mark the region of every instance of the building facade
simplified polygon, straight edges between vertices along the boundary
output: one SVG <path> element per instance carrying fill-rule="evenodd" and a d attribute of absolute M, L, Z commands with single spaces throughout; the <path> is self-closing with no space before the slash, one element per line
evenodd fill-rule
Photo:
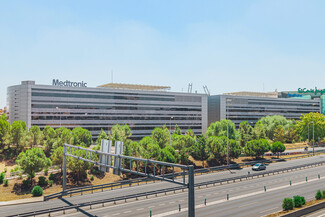
<path fill-rule="evenodd" d="M 154 128 L 166 125 L 167 128 L 172 130 L 176 124 L 184 131 L 191 128 L 195 134 L 200 134 L 205 132 L 207 128 L 207 95 L 201 94 L 181 93 L 165 91 L 155 91 L 154 86 L 136 85 L 123 86 L 121 85 L 114 85 L 122 88 L 112 88 L 113 85 L 104 85 L 96 88 L 86 87 L 88 83 L 64 81 L 64 82 L 53 80 L 53 85 L 41 85 L 35 84 L 35 81 L 22 81 L 20 85 L 10 86 L 7 91 L 7 102 L 9 114 L 9 122 L 11 123 L 16 120 L 20 120 L 25 121 L 28 127 L 35 125 L 42 127 L 49 126 L 54 128 L 63 127 L 69 128 L 82 127 L 89 130 L 95 139 L 101 130 L 110 131 L 111 127 L 116 124 L 128 124 L 132 131 L 132 138 L 137 140 L 149 135 Z"/>
<path fill-rule="evenodd" d="M 309 99 L 287 98 L 271 97 L 259 97 L 255 92 L 252 97 L 248 94 L 244 95 L 230 94 L 219 95 L 209 96 L 208 101 L 208 124 L 224 119 L 228 119 L 235 123 L 237 128 L 242 121 L 247 121 L 251 124 L 255 124 L 259 119 L 266 116 L 277 115 L 281 115 L 289 119 L 293 119 L 297 120 L 300 119 L 301 115 L 312 112 L 321 112 L 321 104 L 319 99 Z"/>

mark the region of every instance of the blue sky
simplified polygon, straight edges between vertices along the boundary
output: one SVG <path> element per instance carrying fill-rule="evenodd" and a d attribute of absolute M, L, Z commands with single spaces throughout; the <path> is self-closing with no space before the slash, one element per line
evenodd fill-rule
<path fill-rule="evenodd" d="M 203 1 L 177 0 L 155 1 L 144 0 L 66 1 L 0 0 L 0 108 L 6 104 L 6 88 L 11 85 L 19 84 L 21 80 L 34 80 L 39 84 L 50 84 L 53 78 L 75 81 L 87 81 L 89 86 L 96 86 L 105 83 L 111 82 L 111 71 L 113 70 L 114 82 L 123 83 L 170 85 L 173 91 L 186 91 L 188 83 L 193 83 L 193 89 L 203 93 L 202 85 L 207 85 L 212 95 L 234 91 L 254 91 L 295 90 L 300 87 L 314 88 L 312 87 L 324 88 L 325 70 L 325 1 L 301 0 L 244 0 Z"/>

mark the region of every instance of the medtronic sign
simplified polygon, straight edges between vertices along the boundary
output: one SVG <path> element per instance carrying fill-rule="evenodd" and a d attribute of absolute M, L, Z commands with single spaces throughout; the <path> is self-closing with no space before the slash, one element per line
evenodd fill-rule
<path fill-rule="evenodd" d="M 87 83 L 83 82 L 84 81 L 80 82 L 72 82 L 67 80 L 65 81 L 61 81 L 57 79 L 53 79 L 52 85 L 54 86 L 58 86 L 73 87 L 87 87 Z"/>
<path fill-rule="evenodd" d="M 317 87 L 315 87 L 315 89 L 299 88 L 298 89 L 298 93 L 311 93 L 315 95 L 317 95 L 319 92 L 321 96 L 322 95 L 325 93 L 325 89 L 317 89 Z"/>

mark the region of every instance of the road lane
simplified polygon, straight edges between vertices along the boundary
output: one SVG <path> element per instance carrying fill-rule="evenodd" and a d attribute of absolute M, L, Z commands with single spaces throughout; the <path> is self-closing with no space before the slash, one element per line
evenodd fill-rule
<path fill-rule="evenodd" d="M 132 194 L 149 191 L 161 189 L 178 186 L 174 184 L 165 182 L 158 182 L 145 185 L 135 186 L 134 187 L 118 189 L 110 191 L 106 191 L 97 193 L 84 195 L 82 196 L 66 197 L 65 200 L 73 204 L 110 198 L 119 196 Z M 51 208 L 68 205 L 60 199 L 56 199 L 54 200 L 38 203 L 16 205 L 5 207 L 1 207 L 0 214 L 6 215 L 32 211 Z M 243 168 L 243 169 L 207 174 L 195 177 L 195 183 L 226 178 L 247 174 L 248 172 L 255 173 L 251 168 Z M 325 156 L 316 156 L 314 157 L 306 158 L 288 161 L 289 162 L 283 162 L 273 163 L 266 168 L 269 170 L 282 168 L 303 164 L 317 162 L 325 160 Z M 290 178 L 282 178 L 278 175 L 274 175 L 275 179 L 283 179 L 288 182 Z M 303 175 L 300 173 L 300 179 L 303 179 Z M 245 186 L 248 191 L 250 189 L 246 186 Z M 272 182 L 276 182 L 275 180 L 271 181 Z M 290 175 L 293 172 L 289 172 Z"/>
<path fill-rule="evenodd" d="M 246 181 L 196 190 L 196 206 L 202 205 L 206 197 L 208 204 L 214 201 L 221 201 L 220 204 L 213 205 L 197 209 L 197 216 L 261 216 L 274 212 L 280 209 L 283 198 L 287 196 L 291 197 L 297 194 L 303 195 L 310 194 L 312 198 L 316 192 L 317 188 L 324 187 L 325 179 L 325 166 L 322 167 L 312 168 L 305 170 L 299 170 L 292 173 L 293 174 L 284 173 L 277 176 L 272 176 Z M 182 209 L 187 208 L 187 192 L 176 194 L 158 197 L 152 197 L 146 200 L 134 201 L 119 205 L 95 208 L 91 210 L 87 208 L 84 209 L 87 215 L 100 216 L 113 216 L 118 214 L 122 217 L 127 217 L 130 212 L 134 216 L 148 216 L 151 209 L 154 215 L 165 212 L 178 210 L 178 205 L 181 204 Z M 269 206 L 262 207 L 256 215 L 250 211 L 256 207 L 260 207 L 260 202 L 259 195 L 263 195 L 263 200 L 272 201 L 274 198 L 274 202 Z M 81 213 L 73 213 L 65 216 L 85 216 Z M 176 213 L 176 216 L 187 216 L 186 212 Z M 225 200 L 227 192 L 230 194 L 230 201 Z M 290 177 L 294 181 L 293 186 L 289 186 Z M 263 192 L 265 183 L 268 183 L 267 188 L 267 192 Z M 309 176 L 309 182 L 305 183 L 305 176 Z M 321 174 L 321 179 L 318 181 L 318 174 Z M 219 212 L 223 214 L 228 213 L 227 215 L 218 215 Z M 275 188 L 282 188 L 278 190 L 272 190 Z M 233 200 L 236 196 L 240 199 Z M 246 196 L 250 194 L 255 194 L 257 195 Z M 307 195 L 306 199 L 309 199 Z M 310 188 L 313 190 L 308 190 Z M 254 199 L 256 197 L 259 199 Z"/>

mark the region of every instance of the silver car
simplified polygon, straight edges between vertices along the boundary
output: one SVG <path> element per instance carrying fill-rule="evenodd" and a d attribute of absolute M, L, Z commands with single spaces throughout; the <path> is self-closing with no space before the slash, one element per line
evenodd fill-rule
<path fill-rule="evenodd" d="M 259 163 L 255 164 L 252 168 L 252 170 L 258 170 L 256 171 L 261 170 L 265 170 L 266 169 L 266 165 L 262 163 Z"/>

